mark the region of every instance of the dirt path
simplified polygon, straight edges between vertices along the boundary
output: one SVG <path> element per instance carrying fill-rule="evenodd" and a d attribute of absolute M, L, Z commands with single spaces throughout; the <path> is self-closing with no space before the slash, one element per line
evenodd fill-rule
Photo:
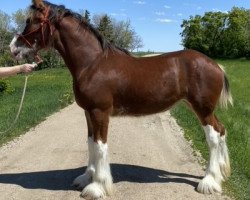
<path fill-rule="evenodd" d="M 112 172 L 115 184 L 115 191 L 112 197 L 105 198 L 108 200 L 161 200 L 190 199 L 194 200 L 211 199 L 228 199 L 227 197 L 219 195 L 201 195 L 194 190 L 197 184 L 204 172 L 192 155 L 192 150 L 183 137 L 180 129 L 168 112 L 139 118 L 112 118 L 110 125 L 109 138 L 109 147 Z M 83 111 L 75 104 L 73 104 L 48 118 L 48 119 L 17 140 L 8 144 L 0 149 L 0 200 L 67 200 L 80 199 L 80 193 L 70 186 L 74 178 L 82 173 L 87 164 L 86 124 Z"/>

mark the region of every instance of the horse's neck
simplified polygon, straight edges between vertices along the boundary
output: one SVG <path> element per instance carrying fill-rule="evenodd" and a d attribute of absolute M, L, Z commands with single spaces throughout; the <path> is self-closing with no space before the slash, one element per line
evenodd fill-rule
<path fill-rule="evenodd" d="M 73 76 L 73 78 L 77 78 L 77 77 L 85 67 L 90 66 L 96 59 L 98 55 L 102 52 L 102 48 L 99 42 L 95 36 L 89 31 L 84 29 L 84 27 L 80 27 L 79 22 L 73 19 L 64 19 L 60 24 L 60 29 L 58 29 L 55 40 L 55 47 L 60 53 Z"/>

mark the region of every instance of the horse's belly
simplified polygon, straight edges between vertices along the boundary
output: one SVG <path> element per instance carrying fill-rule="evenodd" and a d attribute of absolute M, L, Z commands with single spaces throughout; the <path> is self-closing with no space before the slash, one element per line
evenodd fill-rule
<path fill-rule="evenodd" d="M 113 104 L 113 110 L 112 115 L 145 115 L 152 114 L 165 111 L 171 107 L 175 102 L 179 100 L 179 99 L 168 98 L 160 101 L 149 101 L 137 99 L 132 101 L 126 100 L 128 101 L 124 101 L 123 99 L 123 103 L 118 105 Z"/>

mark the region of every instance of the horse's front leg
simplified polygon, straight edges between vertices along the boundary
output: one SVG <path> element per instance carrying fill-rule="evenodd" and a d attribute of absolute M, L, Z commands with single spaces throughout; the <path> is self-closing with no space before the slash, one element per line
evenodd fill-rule
<path fill-rule="evenodd" d="M 90 183 L 92 182 L 93 176 L 95 172 L 94 161 L 94 148 L 93 131 L 93 126 L 91 121 L 89 112 L 87 111 L 85 111 L 85 115 L 87 123 L 88 131 L 88 143 L 89 159 L 88 166 L 84 174 L 79 176 L 73 181 L 73 185 L 78 189 L 82 189 Z"/>
<path fill-rule="evenodd" d="M 95 199 L 102 198 L 112 193 L 112 184 L 113 184 L 108 157 L 108 151 L 107 138 L 109 119 L 109 110 L 103 111 L 99 109 L 95 109 L 90 111 L 89 115 L 93 128 L 93 145 L 91 146 L 92 156 L 94 156 L 90 159 L 91 163 L 91 170 L 93 166 L 92 182 L 84 188 L 81 195 L 88 199 Z"/>

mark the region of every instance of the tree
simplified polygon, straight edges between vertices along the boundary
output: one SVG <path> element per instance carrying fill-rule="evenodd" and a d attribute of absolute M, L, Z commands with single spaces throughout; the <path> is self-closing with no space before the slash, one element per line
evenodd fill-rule
<path fill-rule="evenodd" d="M 188 49 L 194 49 L 213 57 L 229 57 L 236 58 L 245 56 L 248 57 L 250 56 L 250 11 L 243 8 L 238 8 L 234 7 L 231 11 L 227 13 L 217 12 L 206 12 L 203 17 L 198 15 L 194 17 L 192 15 L 188 20 L 184 20 L 181 26 L 183 28 L 183 32 L 181 33 L 183 46 Z"/>
<path fill-rule="evenodd" d="M 0 12 L 0 29 L 3 30 L 10 31 L 11 27 L 11 17 L 7 14 L 1 11 Z"/>
<path fill-rule="evenodd" d="M 91 23 L 90 12 L 87 10 L 82 10 L 82 8 L 79 12 L 85 22 L 90 23 Z"/>
<path fill-rule="evenodd" d="M 22 32 L 24 30 L 26 23 L 27 14 L 27 10 L 24 10 L 20 9 L 18 10 L 14 13 L 12 14 L 12 18 L 15 24 L 15 31 L 18 32 Z"/>
<path fill-rule="evenodd" d="M 133 38 L 132 44 L 130 46 L 130 50 L 133 51 L 136 49 L 137 51 L 138 52 L 140 48 L 144 47 L 143 46 L 143 42 L 141 37 L 137 35 L 136 34 Z"/>
<path fill-rule="evenodd" d="M 196 17 L 190 16 L 189 20 L 184 20 L 181 26 L 184 29 L 182 33 L 181 32 L 182 39 L 183 37 L 182 42 L 183 46 L 188 49 L 195 49 L 201 52 L 205 53 L 207 48 L 208 48 L 207 46 L 203 44 L 204 30 L 204 29 L 202 26 L 202 17 L 198 15 L 194 16 Z"/>
<path fill-rule="evenodd" d="M 128 51 L 133 51 L 136 49 L 143 47 L 143 45 L 141 37 L 139 37 L 131 26 L 131 24 L 129 20 L 125 21 L 117 21 L 119 22 L 113 21 L 114 25 L 114 31 L 115 39 L 114 44 L 119 47 L 122 48 L 130 50 Z"/>
<path fill-rule="evenodd" d="M 227 13 L 217 12 L 208 12 L 202 17 L 203 35 L 203 40 L 202 42 L 204 47 L 207 54 L 213 57 L 217 57 L 215 56 L 223 54 L 223 51 L 221 47 L 222 47 L 223 43 L 222 43 L 224 35 L 227 19 L 228 15 Z"/>
<path fill-rule="evenodd" d="M 234 7 L 229 14 L 228 19 L 227 38 L 226 36 L 225 44 L 227 44 L 226 48 L 225 46 L 227 53 L 233 56 L 231 57 L 244 57 L 248 50 L 249 53 L 249 39 L 250 33 L 248 28 L 250 21 L 249 15 L 250 11 L 245 9 L 241 8 Z"/>
<path fill-rule="evenodd" d="M 85 10 L 84 15 L 83 17 L 86 22 L 90 23 L 91 19 L 90 18 L 90 12 L 87 10 Z"/>
<path fill-rule="evenodd" d="M 112 22 L 110 17 L 106 14 L 104 15 L 100 18 L 100 19 L 99 23 L 97 27 L 98 31 L 111 43 L 114 44 L 114 30 Z"/>
<path fill-rule="evenodd" d="M 12 35 L 10 32 L 11 26 L 11 17 L 7 14 L 1 11 L 0 12 L 0 54 L 2 55 L 6 53 L 9 48 L 8 46 L 11 39 Z"/>
<path fill-rule="evenodd" d="M 94 24 L 94 25 L 106 38 L 110 43 L 120 48 L 130 50 L 128 51 L 133 51 L 142 47 L 143 47 L 143 43 L 141 37 L 137 35 L 133 28 L 132 29 L 131 24 L 129 20 L 125 21 L 118 21 L 112 18 L 107 15 L 94 15 L 93 19 L 92 20 Z"/>

